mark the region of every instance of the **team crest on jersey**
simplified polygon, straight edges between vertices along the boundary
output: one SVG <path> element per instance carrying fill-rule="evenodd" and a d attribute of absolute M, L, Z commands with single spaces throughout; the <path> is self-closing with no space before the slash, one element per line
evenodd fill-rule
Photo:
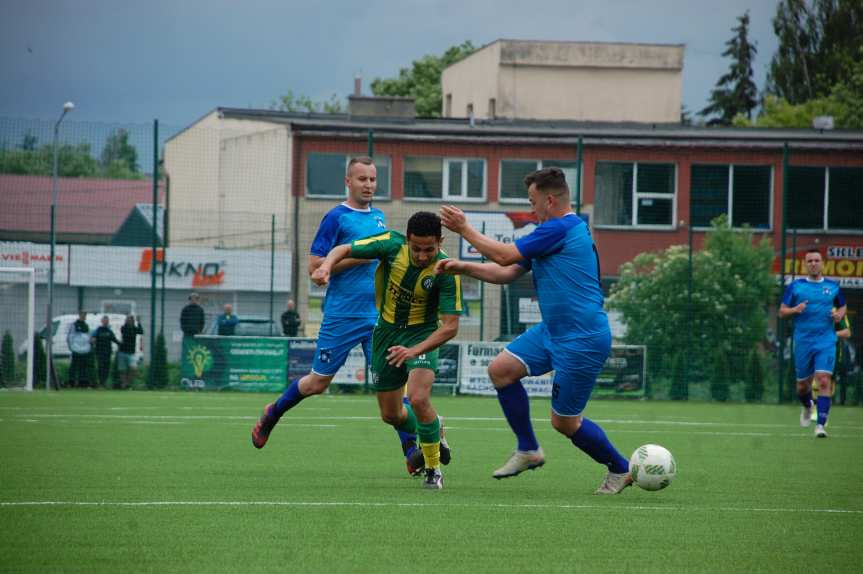
<path fill-rule="evenodd" d="M 824 287 L 823 290 L 823 294 L 826 295 L 830 295 L 831 293 L 831 289 L 828 287 Z"/>
<path fill-rule="evenodd" d="M 386 227 L 384 223 L 382 218 L 379 216 L 375 216 L 375 218 L 377 222 L 378 227 L 382 229 L 386 229 Z"/>
<path fill-rule="evenodd" d="M 427 276 L 425 277 L 424 277 L 421 284 L 423 289 L 427 291 L 431 290 L 434 284 L 434 278 L 431 276 Z"/>
<path fill-rule="evenodd" d="M 321 349 L 319 353 L 319 358 L 322 363 L 329 363 L 331 359 L 331 350 L 329 349 Z"/>

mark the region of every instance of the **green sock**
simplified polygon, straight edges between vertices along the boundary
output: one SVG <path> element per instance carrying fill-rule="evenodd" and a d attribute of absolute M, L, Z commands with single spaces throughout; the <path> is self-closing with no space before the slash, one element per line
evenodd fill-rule
<path fill-rule="evenodd" d="M 417 433 L 421 443 L 432 444 L 440 441 L 440 422 L 438 417 L 435 417 L 433 421 L 429 423 L 418 422 L 417 427 Z"/>
<path fill-rule="evenodd" d="M 400 426 L 396 427 L 396 430 L 407 433 L 412 434 L 417 434 L 418 422 L 415 414 L 412 409 L 411 405 L 405 404 L 405 408 L 407 412 L 407 416 L 404 422 Z"/>

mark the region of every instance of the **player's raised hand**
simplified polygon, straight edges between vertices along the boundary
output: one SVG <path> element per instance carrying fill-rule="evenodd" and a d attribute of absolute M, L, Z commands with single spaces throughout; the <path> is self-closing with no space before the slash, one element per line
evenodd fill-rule
<path fill-rule="evenodd" d="M 440 215 L 442 224 L 448 229 L 459 234 L 467 225 L 467 221 L 464 212 L 458 208 L 452 205 L 445 205 L 440 208 Z"/>
<path fill-rule="evenodd" d="M 414 358 L 418 355 L 412 349 L 401 346 L 393 346 L 388 348 L 387 360 L 389 364 L 398 368 L 407 360 Z"/>
<path fill-rule="evenodd" d="M 442 259 L 436 265 L 434 271 L 436 275 L 447 274 L 458 274 L 462 272 L 464 266 L 461 261 L 453 259 Z"/>
<path fill-rule="evenodd" d="M 318 286 L 325 286 L 329 283 L 330 272 L 322 266 L 319 266 L 311 275 L 311 280 Z"/>

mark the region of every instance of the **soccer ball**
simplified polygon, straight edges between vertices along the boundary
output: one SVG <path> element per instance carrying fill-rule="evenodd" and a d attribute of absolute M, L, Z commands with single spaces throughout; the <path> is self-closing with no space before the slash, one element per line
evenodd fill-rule
<path fill-rule="evenodd" d="M 634 484 L 645 490 L 654 491 L 666 488 L 672 481 L 676 475 L 677 467 L 674 457 L 666 448 L 653 444 L 646 444 L 637 448 L 630 458 L 630 471 Z"/>

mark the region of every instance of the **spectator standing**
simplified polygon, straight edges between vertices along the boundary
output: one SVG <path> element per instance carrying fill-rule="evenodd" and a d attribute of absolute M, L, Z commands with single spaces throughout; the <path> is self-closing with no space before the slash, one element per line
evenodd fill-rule
<path fill-rule="evenodd" d="M 191 337 L 201 333 L 205 324 L 205 313 L 199 302 L 199 295 L 196 293 L 191 293 L 188 298 L 189 303 L 183 307 L 180 317 L 180 324 L 184 337 Z"/>
<path fill-rule="evenodd" d="M 67 343 L 71 353 L 71 363 L 69 373 L 69 385 L 75 387 L 86 387 L 90 385 L 90 380 L 91 376 L 90 372 L 91 354 L 92 347 L 89 332 L 89 327 L 86 321 L 86 311 L 79 311 L 79 318 L 71 325 L 67 334 Z"/>
<path fill-rule="evenodd" d="M 217 328 L 218 326 L 217 334 L 221 336 L 231 336 L 235 334 L 236 325 L 240 322 L 237 316 L 233 314 L 233 309 L 231 304 L 224 304 L 224 311 L 217 319 Z"/>
<path fill-rule="evenodd" d="M 283 334 L 288 337 L 296 337 L 301 323 L 298 312 L 295 309 L 295 302 L 292 300 L 288 300 L 287 305 L 287 309 L 281 314 L 281 322 Z"/>
<path fill-rule="evenodd" d="M 97 363 L 98 378 L 100 386 L 107 387 L 108 378 L 110 373 L 111 360 L 113 352 L 112 344 L 122 345 L 109 325 L 110 320 L 108 316 L 104 315 L 101 320 L 101 324 L 93 333 L 90 340 L 94 347 Z"/>
<path fill-rule="evenodd" d="M 117 370 L 120 375 L 121 381 L 121 388 L 126 389 L 130 388 L 132 373 L 137 367 L 134 355 L 136 351 L 137 335 L 143 335 L 144 332 L 139 320 L 136 321 L 135 315 L 129 314 L 124 324 L 121 328 L 121 336 L 122 340 L 119 346 L 117 357 Z"/>

